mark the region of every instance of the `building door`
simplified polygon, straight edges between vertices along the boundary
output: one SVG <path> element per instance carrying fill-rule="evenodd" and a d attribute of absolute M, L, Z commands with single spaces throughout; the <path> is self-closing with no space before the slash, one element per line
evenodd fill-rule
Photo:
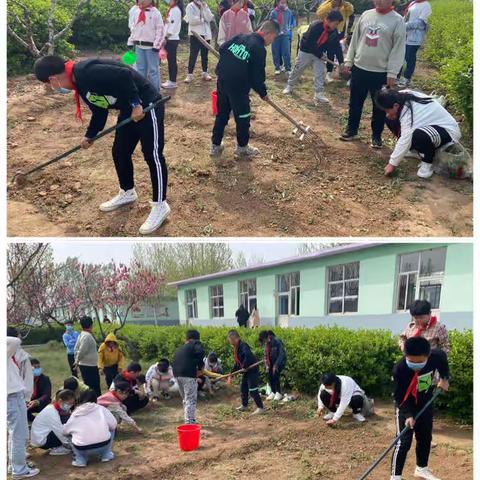
<path fill-rule="evenodd" d="M 277 317 L 276 324 L 283 328 L 289 327 L 289 320 L 291 316 L 299 316 L 299 296 L 300 292 L 299 273 L 297 272 L 277 276 Z"/>

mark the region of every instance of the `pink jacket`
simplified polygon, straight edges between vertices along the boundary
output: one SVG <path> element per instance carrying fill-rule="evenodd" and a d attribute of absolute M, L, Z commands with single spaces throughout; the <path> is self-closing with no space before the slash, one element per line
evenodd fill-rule
<path fill-rule="evenodd" d="M 222 16 L 220 20 L 217 42 L 220 46 L 221 45 L 237 35 L 252 32 L 252 27 L 248 12 L 243 9 L 238 10 L 228 9 Z"/>
<path fill-rule="evenodd" d="M 152 6 L 145 12 L 146 16 L 146 22 L 138 22 L 139 17 L 141 10 L 138 6 L 133 6 L 129 12 L 129 28 L 131 33 L 127 43 L 129 46 L 134 45 L 135 41 L 153 42 L 153 48 L 160 49 L 164 40 L 164 23 L 160 11 L 156 8 Z"/>

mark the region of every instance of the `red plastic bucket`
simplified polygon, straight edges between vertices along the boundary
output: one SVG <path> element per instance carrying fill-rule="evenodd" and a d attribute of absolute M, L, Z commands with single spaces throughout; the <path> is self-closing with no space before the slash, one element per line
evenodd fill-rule
<path fill-rule="evenodd" d="M 217 105 L 217 93 L 216 91 L 212 91 L 211 93 L 212 109 L 212 115 L 215 116 L 216 116 L 218 112 Z"/>
<path fill-rule="evenodd" d="M 197 424 L 186 424 L 177 426 L 177 431 L 179 446 L 181 450 L 186 451 L 190 451 L 198 449 L 200 440 L 200 436 L 201 426 Z"/>

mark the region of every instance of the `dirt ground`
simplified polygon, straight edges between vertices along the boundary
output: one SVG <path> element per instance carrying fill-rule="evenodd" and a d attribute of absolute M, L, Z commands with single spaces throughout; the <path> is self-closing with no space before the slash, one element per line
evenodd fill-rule
<path fill-rule="evenodd" d="M 95 480 L 99 478 L 115 478 L 119 480 L 154 480 L 205 479 L 232 480 L 252 478 L 273 478 L 277 480 L 299 480 L 320 479 L 353 480 L 359 477 L 391 441 L 394 436 L 393 409 L 386 401 L 377 406 L 377 414 L 365 424 L 358 424 L 348 415 L 333 430 L 316 416 L 314 400 L 304 399 L 284 405 L 269 406 L 265 416 L 256 418 L 247 413 L 237 413 L 234 408 L 238 404 L 237 386 L 230 391 L 217 392 L 217 398 L 198 401 L 198 419 L 206 433 L 202 435 L 200 449 L 193 452 L 181 452 L 178 447 L 175 426 L 181 423 L 182 411 L 180 400 L 176 398 L 150 405 L 136 417 L 145 434 L 138 436 L 122 426 L 114 445 L 115 460 L 105 465 L 93 460 L 86 469 L 78 470 L 70 465 L 71 457 L 52 457 L 40 450 L 32 450 L 30 459 L 43 471 L 37 479 Z M 473 479 L 473 444 L 471 427 L 460 427 L 449 420 L 436 418 L 435 422 L 434 443 L 430 461 L 431 468 L 442 480 Z M 376 480 L 389 478 L 389 456 L 369 478 Z M 404 480 L 413 479 L 414 462 L 414 449 L 412 449 L 405 469 Z"/>
<path fill-rule="evenodd" d="M 162 236 L 472 236 L 472 182 L 447 179 L 437 175 L 427 182 L 416 177 L 417 161 L 404 160 L 395 179 L 384 178 L 383 172 L 393 141 L 389 133 L 385 133 L 386 147 L 380 152 L 369 148 L 369 115 L 365 115 L 361 141 L 346 144 L 337 139 L 346 119 L 348 89 L 341 81 L 327 87 L 332 106 L 319 108 L 313 105 L 311 71 L 307 74 L 296 95 L 287 99 L 281 95 L 286 78 L 273 78 L 269 61 L 268 81 L 271 97 L 312 128 L 329 146 L 319 150 L 324 159 L 319 166 L 314 159 L 311 148 L 298 142 L 292 134 L 290 125 L 252 93 L 254 114 L 252 144 L 260 148 L 262 154 L 251 162 L 233 160 L 234 138 L 233 121 L 227 131 L 225 152 L 222 159 L 213 161 L 208 155 L 213 118 L 211 114 L 210 93 L 215 84 L 200 81 L 197 68 L 195 82 L 187 87 L 183 82 L 185 50 L 179 70 L 179 87 L 167 105 L 165 154 L 169 168 L 169 188 L 168 197 L 172 212 L 168 222 L 153 235 Z M 137 236 L 139 227 L 148 214 L 150 191 L 148 171 L 138 148 L 135 154 L 136 180 L 139 203 L 108 213 L 99 212 L 98 205 L 117 193 L 118 186 L 110 151 L 112 136 L 100 140 L 91 148 L 33 175 L 24 188 L 8 188 L 8 235 L 14 236 Z M 85 129 L 74 118 L 74 103 L 71 95 L 45 95 L 43 87 L 30 77 L 11 78 L 8 83 L 8 179 L 18 170 L 26 170 L 78 144 Z M 109 125 L 113 123 L 115 115 L 110 115 Z"/>

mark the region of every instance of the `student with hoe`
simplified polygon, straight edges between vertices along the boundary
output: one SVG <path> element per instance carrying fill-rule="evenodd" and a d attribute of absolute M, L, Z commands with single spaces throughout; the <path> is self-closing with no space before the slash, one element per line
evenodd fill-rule
<path fill-rule="evenodd" d="M 80 97 L 93 113 L 81 144 L 84 149 L 91 147 L 93 138 L 104 129 L 110 109 L 119 111 L 118 122 L 130 117 L 134 120 L 116 131 L 112 151 L 113 160 L 120 186 L 119 193 L 110 200 L 100 205 L 100 211 L 109 212 L 136 201 L 138 197 L 134 185 L 134 172 L 132 158 L 136 146 L 140 141 L 145 161 L 149 168 L 152 187 L 152 198 L 150 214 L 138 231 L 142 234 L 151 233 L 158 229 L 170 213 L 170 208 L 166 200 L 167 182 L 167 166 L 163 155 L 164 141 L 164 104 L 159 104 L 145 115 L 142 109 L 161 99 L 161 95 L 153 85 L 135 70 L 119 62 L 109 60 L 91 59 L 75 62 L 65 60 L 57 56 L 47 56 L 35 61 L 34 70 L 37 79 L 44 83 L 49 83 L 53 90 L 60 91 L 64 89 L 75 91 L 76 117 L 82 119 Z"/>
<path fill-rule="evenodd" d="M 223 148 L 222 139 L 232 111 L 235 119 L 237 138 L 237 144 L 234 154 L 236 158 L 251 158 L 259 154 L 259 149 L 249 146 L 249 134 L 251 113 L 249 93 L 251 89 L 255 90 L 264 101 L 268 98 L 265 82 L 266 51 L 265 46 L 271 44 L 279 33 L 279 25 L 275 22 L 269 20 L 264 22 L 258 31 L 254 33 L 237 35 L 220 47 L 220 57 L 216 72 L 218 77 L 217 82 L 217 106 L 218 112 L 216 116 L 212 134 L 211 157 L 218 157 L 222 154 Z"/>

